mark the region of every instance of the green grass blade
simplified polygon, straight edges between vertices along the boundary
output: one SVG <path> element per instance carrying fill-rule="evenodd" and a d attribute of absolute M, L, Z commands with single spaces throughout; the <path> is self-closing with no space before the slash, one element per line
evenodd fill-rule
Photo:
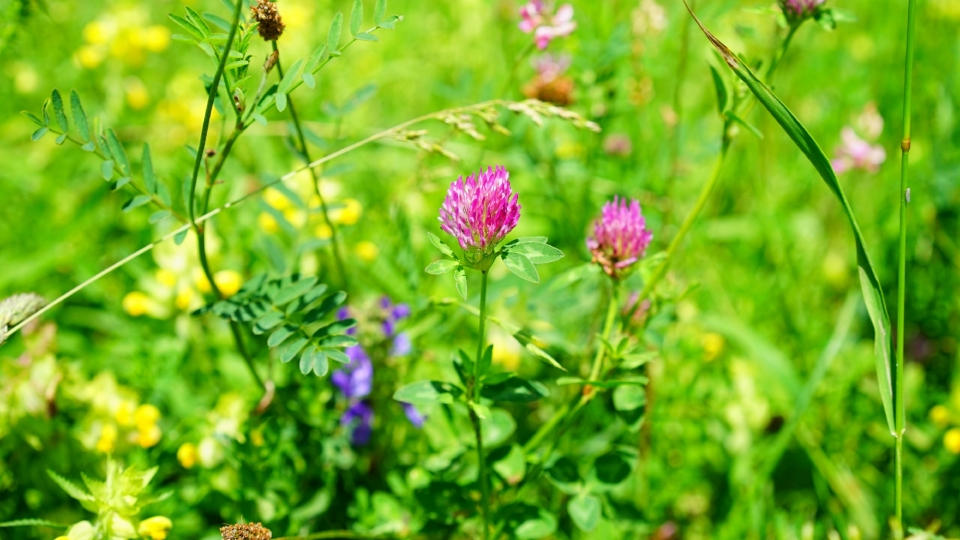
<path fill-rule="evenodd" d="M 891 433 L 895 433 L 894 393 L 892 384 L 891 327 L 888 311 L 878 277 L 867 251 L 863 236 L 852 209 L 837 179 L 829 160 L 816 141 L 790 110 L 777 97 L 734 53 L 704 27 L 691 10 L 691 15 L 710 42 L 718 51 L 726 63 L 751 91 L 762 105 L 766 108 L 812 164 L 840 202 L 849 221 L 855 237 L 861 287 L 868 312 L 874 328 L 875 338 L 875 355 L 880 391 L 887 422 Z"/>

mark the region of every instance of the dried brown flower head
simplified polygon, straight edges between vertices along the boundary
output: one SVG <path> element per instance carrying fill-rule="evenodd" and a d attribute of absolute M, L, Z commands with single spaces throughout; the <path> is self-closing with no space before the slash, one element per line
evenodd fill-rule
<path fill-rule="evenodd" d="M 257 5 L 251 7 L 251 15 L 254 21 L 259 23 L 258 31 L 261 37 L 267 41 L 274 41 L 280 38 L 285 28 L 276 5 L 273 1 L 267 0 L 258 0 Z"/>
<path fill-rule="evenodd" d="M 263 527 L 261 523 L 249 523 L 245 524 L 228 525 L 220 528 L 220 530 L 223 540 L 269 540 L 273 537 L 270 530 Z"/>

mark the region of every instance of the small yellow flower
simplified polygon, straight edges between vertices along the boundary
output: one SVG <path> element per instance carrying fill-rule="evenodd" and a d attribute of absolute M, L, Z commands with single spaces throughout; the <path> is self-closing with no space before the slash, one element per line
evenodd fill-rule
<path fill-rule="evenodd" d="M 182 310 L 188 309 L 190 305 L 194 295 L 194 290 L 188 287 L 185 287 L 179 290 L 175 298 L 175 303 L 176 307 Z"/>
<path fill-rule="evenodd" d="M 158 425 L 153 424 L 153 425 L 138 428 L 137 444 L 144 448 L 149 448 L 156 445 L 160 440 L 162 436 L 162 432 Z"/>
<path fill-rule="evenodd" d="M 263 197 L 265 202 L 272 207 L 280 211 L 284 211 L 292 206 L 290 199 L 280 191 L 274 188 L 268 188 L 264 193 Z"/>
<path fill-rule="evenodd" d="M 135 403 L 128 401 L 123 401 L 118 406 L 114 414 L 117 423 L 122 426 L 130 426 L 134 424 L 134 415 L 136 407 Z"/>
<path fill-rule="evenodd" d="M 929 413 L 929 418 L 937 427 L 944 428 L 950 423 L 951 415 L 949 409 L 943 405 L 937 405 L 932 407 Z"/>
<path fill-rule="evenodd" d="M 234 270 L 223 270 L 218 272 L 214 276 L 214 280 L 218 288 L 224 296 L 231 296 L 237 293 L 243 284 L 243 278 L 241 274 Z"/>
<path fill-rule="evenodd" d="M 167 27 L 160 25 L 153 25 L 141 30 L 141 34 L 140 38 L 142 43 L 146 49 L 152 52 L 161 52 L 167 49 L 171 41 L 171 34 Z"/>
<path fill-rule="evenodd" d="M 136 317 L 144 315 L 148 312 L 152 301 L 145 293 L 138 291 L 134 291 L 127 294 L 122 301 L 122 305 L 125 311 L 129 314 Z"/>
<path fill-rule="evenodd" d="M 332 238 L 332 230 L 330 226 L 326 223 L 322 223 L 316 227 L 314 232 L 316 237 L 324 240 Z"/>
<path fill-rule="evenodd" d="M 132 109 L 137 110 L 144 109 L 149 103 L 149 93 L 146 87 L 140 79 L 132 77 L 126 80 L 125 85 L 125 94 L 127 103 Z"/>
<path fill-rule="evenodd" d="M 276 220 L 273 216 L 268 213 L 261 213 L 258 217 L 258 224 L 261 229 L 265 232 L 269 234 L 273 234 L 279 230 L 279 226 Z"/>
<path fill-rule="evenodd" d="M 86 69 L 94 69 L 100 65 L 104 59 L 105 55 L 104 51 L 99 47 L 87 45 L 80 48 L 76 53 L 75 57 L 80 66 Z"/>
<path fill-rule="evenodd" d="M 161 414 L 158 408 L 151 404 L 143 404 L 138 407 L 134 413 L 134 419 L 135 423 L 139 429 L 146 429 L 151 426 L 155 425 L 160 418 Z"/>
<path fill-rule="evenodd" d="M 254 446 L 259 447 L 264 444 L 265 440 L 261 431 L 256 430 L 251 433 L 250 438 L 251 442 Z"/>
<path fill-rule="evenodd" d="M 138 528 L 138 533 L 142 536 L 154 540 L 164 540 L 172 527 L 172 523 L 169 518 L 162 516 L 157 516 L 142 520 Z"/>
<path fill-rule="evenodd" d="M 177 279 L 177 275 L 173 272 L 169 270 L 165 269 L 158 269 L 156 273 L 156 277 L 159 282 L 166 287 L 173 288 L 176 284 Z"/>
<path fill-rule="evenodd" d="M 117 428 L 112 424 L 105 424 L 101 430 L 100 438 L 95 446 L 97 450 L 104 453 L 109 453 L 114 450 L 117 437 Z"/>
<path fill-rule="evenodd" d="M 115 32 L 114 26 L 100 21 L 94 21 L 87 24 L 82 31 L 83 37 L 86 42 L 92 44 L 104 44 L 112 37 Z"/>
<path fill-rule="evenodd" d="M 944 445 L 948 451 L 954 454 L 960 454 L 960 428 L 953 428 L 946 432 L 944 439 Z"/>
<path fill-rule="evenodd" d="M 725 343 L 724 339 L 720 334 L 711 332 L 704 334 L 701 343 L 703 350 L 703 359 L 708 362 L 717 358 L 723 351 Z"/>
<path fill-rule="evenodd" d="M 197 453 L 197 449 L 195 445 L 191 443 L 185 443 L 178 448 L 177 455 L 177 459 L 184 468 L 189 469 L 195 466 L 198 457 Z"/>
<path fill-rule="evenodd" d="M 360 258 L 365 261 L 370 262 L 376 259 L 379 253 L 379 250 L 373 242 L 367 241 L 361 241 L 355 247 L 355 251 Z"/>
<path fill-rule="evenodd" d="M 343 201 L 343 207 L 330 212 L 330 217 L 333 222 L 346 225 L 351 225 L 357 223 L 362 213 L 362 206 L 360 202 L 355 199 L 349 198 L 344 200 Z"/>
<path fill-rule="evenodd" d="M 289 208 L 282 213 L 287 222 L 298 228 L 303 226 L 307 220 L 307 214 L 304 210 L 295 208 Z"/>

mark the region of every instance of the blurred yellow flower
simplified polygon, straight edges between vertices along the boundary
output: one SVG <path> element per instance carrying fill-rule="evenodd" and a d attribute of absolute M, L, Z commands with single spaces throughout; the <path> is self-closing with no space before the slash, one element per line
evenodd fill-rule
<path fill-rule="evenodd" d="M 114 416 L 119 425 L 124 426 L 131 426 L 134 422 L 134 414 L 136 407 L 135 402 L 123 401 L 117 406 Z"/>
<path fill-rule="evenodd" d="M 176 284 L 177 279 L 177 275 L 170 270 L 161 268 L 157 270 L 156 276 L 157 280 L 164 286 L 169 288 L 173 288 Z"/>
<path fill-rule="evenodd" d="M 192 300 L 194 296 L 194 292 L 190 287 L 185 287 L 179 290 L 175 298 L 175 304 L 178 309 L 185 310 L 189 308 Z"/>
<path fill-rule="evenodd" d="M 960 454 L 960 428 L 953 428 L 946 432 L 944 439 L 944 445 L 949 452 L 956 454 Z"/>
<path fill-rule="evenodd" d="M 158 425 L 153 424 L 145 427 L 138 427 L 137 444 L 144 448 L 149 448 L 157 444 L 160 440 L 162 436 L 162 432 Z"/>
<path fill-rule="evenodd" d="M 145 48 L 152 52 L 161 52 L 167 49 L 171 41 L 171 34 L 167 27 L 160 25 L 153 25 L 141 30 L 140 40 Z"/>
<path fill-rule="evenodd" d="M 162 516 L 155 516 L 141 521 L 138 530 L 139 535 L 154 540 L 164 540 L 172 527 L 172 523 L 169 518 Z"/>
<path fill-rule="evenodd" d="M 943 405 L 934 405 L 929 412 L 929 418 L 937 427 L 944 428 L 949 424 L 951 416 L 948 408 Z"/>
<path fill-rule="evenodd" d="M 362 206 L 360 202 L 355 199 L 347 198 L 342 203 L 344 206 L 331 211 L 330 216 L 331 221 L 338 224 L 351 225 L 357 223 L 362 213 Z"/>
<path fill-rule="evenodd" d="M 261 229 L 268 234 L 272 234 L 278 231 L 279 226 L 276 220 L 273 216 L 265 212 L 258 215 L 258 224 Z"/>
<path fill-rule="evenodd" d="M 302 227 L 306 223 L 307 217 L 306 212 L 300 209 L 293 208 L 289 208 L 283 212 L 284 218 L 292 225 L 297 228 Z"/>
<path fill-rule="evenodd" d="M 287 196 L 280 191 L 274 188 L 268 188 L 264 193 L 263 197 L 265 202 L 272 207 L 278 210 L 283 211 L 291 207 L 292 205 L 291 201 L 287 197 Z"/>
<path fill-rule="evenodd" d="M 97 450 L 104 453 L 109 453 L 114 450 L 117 437 L 117 428 L 112 424 L 105 424 L 102 428 L 100 437 L 96 445 Z"/>
<path fill-rule="evenodd" d="M 104 51 L 101 48 L 93 46 L 83 46 L 76 53 L 75 57 L 80 66 L 86 69 L 93 69 L 99 66 L 104 59 L 105 55 Z"/>
<path fill-rule="evenodd" d="M 184 468 L 189 469 L 195 466 L 197 461 L 197 449 L 195 445 L 191 443 L 182 444 L 177 451 L 177 459 Z"/>
<path fill-rule="evenodd" d="M 228 269 L 219 271 L 214 276 L 214 280 L 218 288 L 224 296 L 231 296 L 237 293 L 243 284 L 243 277 L 238 271 Z"/>
<path fill-rule="evenodd" d="M 68 536 L 60 536 L 55 539 L 56 540 L 70 540 Z"/>
<path fill-rule="evenodd" d="M 149 311 L 152 300 L 145 294 L 139 291 L 134 291 L 127 294 L 122 301 L 122 307 L 127 313 L 135 317 L 144 315 Z"/>
<path fill-rule="evenodd" d="M 711 332 L 704 335 L 701 341 L 703 352 L 703 359 L 708 362 L 717 358 L 723 351 L 725 343 L 724 338 L 718 333 Z"/>
<path fill-rule="evenodd" d="M 250 438 L 251 442 L 254 446 L 259 447 L 264 444 L 265 440 L 261 431 L 256 430 L 251 433 Z"/>
<path fill-rule="evenodd" d="M 556 148 L 556 156 L 561 159 L 571 159 L 582 156 L 584 153 L 584 148 L 579 144 L 572 142 L 564 142 Z"/>
<path fill-rule="evenodd" d="M 332 230 L 330 226 L 326 223 L 322 223 L 316 227 L 314 233 L 317 238 L 326 240 L 332 238 Z"/>
<path fill-rule="evenodd" d="M 128 105 L 135 110 L 141 110 L 149 104 L 149 94 L 147 88 L 139 78 L 132 77 L 125 80 L 125 94 Z"/>
<path fill-rule="evenodd" d="M 363 261 L 371 262 L 376 259 L 379 253 L 379 250 L 373 242 L 367 241 L 361 241 L 355 247 L 355 252 Z"/>
<path fill-rule="evenodd" d="M 115 24 L 102 21 L 92 21 L 85 26 L 82 32 L 83 37 L 86 42 L 90 44 L 102 44 L 106 43 L 112 38 L 116 31 Z"/>
<path fill-rule="evenodd" d="M 158 408 L 151 404 L 145 404 L 138 406 L 134 413 L 134 421 L 138 428 L 145 429 L 155 424 L 159 420 L 161 415 Z"/>

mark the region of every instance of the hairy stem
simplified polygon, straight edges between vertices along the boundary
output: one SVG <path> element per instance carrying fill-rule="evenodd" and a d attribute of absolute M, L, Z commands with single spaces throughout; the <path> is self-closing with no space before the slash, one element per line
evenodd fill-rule
<path fill-rule="evenodd" d="M 327 204 L 321 192 L 320 179 L 315 168 L 309 168 L 315 193 L 320 203 L 323 218 L 331 233 L 331 250 L 345 291 L 349 292 L 349 280 L 341 254 L 338 238 L 338 231 L 330 217 Z M 288 99 L 288 105 L 297 134 L 303 158 L 309 164 L 312 160 L 301 123 L 295 109 L 292 99 Z M 273 50 L 278 53 L 276 65 L 279 77 L 282 81 L 284 74 L 276 40 L 272 42 Z"/>
<path fill-rule="evenodd" d="M 479 473 L 479 480 L 481 495 L 481 509 L 483 524 L 483 539 L 485 540 L 489 537 L 490 523 L 490 500 L 488 473 L 484 455 L 482 432 L 480 420 L 471 408 L 471 416 L 473 422 L 477 445 Z M 473 386 L 473 403 L 480 405 L 482 385 L 481 379 L 482 375 L 481 366 L 484 349 L 486 315 L 487 271 L 481 271 L 481 283 L 478 346 L 478 350 L 474 363 Z"/>
<path fill-rule="evenodd" d="M 903 124 L 901 175 L 899 197 L 899 256 L 898 277 L 896 363 L 894 383 L 894 413 L 896 434 L 895 463 L 895 502 L 896 528 L 894 532 L 896 538 L 901 538 L 903 533 L 902 506 L 903 493 L 902 484 L 902 456 L 903 436 L 905 429 L 905 408 L 903 392 L 905 326 L 906 254 L 907 217 L 906 213 L 907 199 L 909 191 L 908 184 L 909 154 L 911 143 L 911 106 L 915 32 L 916 0 L 909 0 L 904 77 Z"/>

